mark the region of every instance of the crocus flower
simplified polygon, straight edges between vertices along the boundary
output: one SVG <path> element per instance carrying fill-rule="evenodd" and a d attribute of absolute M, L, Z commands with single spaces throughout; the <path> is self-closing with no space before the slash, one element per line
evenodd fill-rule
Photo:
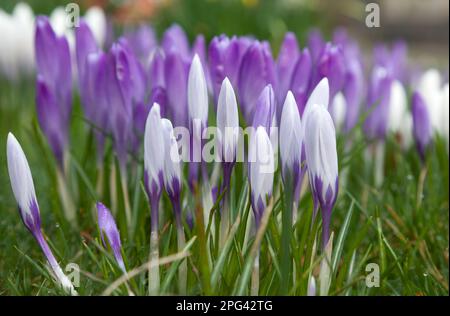
<path fill-rule="evenodd" d="M 114 43 L 108 55 L 107 64 L 106 86 L 107 98 L 109 106 L 109 122 L 114 142 L 114 147 L 122 173 L 125 173 L 126 165 L 127 152 L 129 148 L 129 143 L 131 139 L 132 113 L 131 86 L 130 69 L 127 63 L 126 53 L 120 43 Z"/>
<path fill-rule="evenodd" d="M 417 89 L 421 96 L 428 110 L 430 121 L 434 132 L 441 133 L 445 121 L 443 121 L 445 107 L 443 107 L 442 96 L 442 82 L 440 73 L 435 69 L 429 69 L 422 75 L 419 81 Z M 448 123 L 447 126 L 448 129 Z"/>
<path fill-rule="evenodd" d="M 333 99 L 336 94 L 343 88 L 345 77 L 346 68 L 345 66 L 345 62 L 341 48 L 328 42 L 324 47 L 317 61 L 315 71 L 313 74 L 312 84 L 314 85 L 318 82 L 324 77 L 328 78 L 329 82 L 330 90 L 330 98 Z"/>
<path fill-rule="evenodd" d="M 408 111 L 407 104 L 407 99 L 406 92 L 402 84 L 399 80 L 394 80 L 391 85 L 388 120 L 387 126 L 388 130 L 394 133 L 398 133 L 401 129 L 405 118 Z"/>
<path fill-rule="evenodd" d="M 163 128 L 163 137 L 165 158 L 164 161 L 164 185 L 167 193 L 172 203 L 178 225 L 181 225 L 181 211 L 180 198 L 182 181 L 181 180 L 181 170 L 180 161 L 181 159 L 178 150 L 178 145 L 174 133 L 172 123 L 167 119 L 163 118 L 161 123 Z"/>
<path fill-rule="evenodd" d="M 327 78 L 323 78 L 312 91 L 306 103 L 303 114 L 302 119 L 303 125 L 302 123 L 303 131 L 302 135 L 304 136 L 310 133 L 306 129 L 304 124 L 313 106 L 316 105 L 322 106 L 324 109 L 328 110 L 329 98 L 329 87 Z M 313 193 L 313 198 L 314 210 L 313 212 L 315 216 L 319 206 L 319 202 Z M 302 158 L 302 164 L 308 167 L 306 162 L 305 145 L 305 141 L 303 141 Z"/>
<path fill-rule="evenodd" d="M 333 103 L 338 102 L 345 101 L 345 116 L 343 126 L 343 131 L 346 132 L 350 131 L 358 122 L 360 112 L 361 102 L 365 92 L 365 84 L 364 71 L 361 53 L 357 42 L 350 39 L 347 33 L 344 29 L 340 28 L 335 31 L 333 38 L 333 43 L 340 46 L 346 66 L 345 77 L 342 89 L 343 96 L 344 98 L 340 100 L 333 100 Z"/>
<path fill-rule="evenodd" d="M 101 47 L 105 44 L 107 35 L 107 19 L 105 13 L 101 7 L 96 6 L 92 6 L 87 9 L 84 16 L 84 19 L 92 31 L 93 34 L 98 46 Z"/>
<path fill-rule="evenodd" d="M 262 91 L 258 98 L 255 106 L 256 108 L 253 118 L 252 126 L 256 129 L 259 126 L 263 126 L 266 130 L 270 136 L 271 131 L 271 127 L 276 125 L 276 103 L 274 91 L 272 85 L 268 84 Z"/>
<path fill-rule="evenodd" d="M 442 127 L 442 133 L 447 143 L 447 149 L 448 151 L 449 139 L 449 85 L 450 84 L 446 83 L 443 88 L 442 91 L 442 104 L 443 108 Z"/>
<path fill-rule="evenodd" d="M 224 187 L 228 189 L 232 168 L 236 159 L 237 149 L 239 138 L 239 118 L 236 97 L 230 81 L 226 78 L 222 81 L 222 86 L 219 94 L 217 110 L 217 122 L 218 134 L 217 141 L 220 154 L 224 169 Z"/>
<path fill-rule="evenodd" d="M 333 99 L 332 104 L 332 105 L 329 110 L 334 122 L 336 129 L 338 132 L 342 130 L 345 122 L 347 109 L 347 102 L 342 92 L 338 92 Z"/>
<path fill-rule="evenodd" d="M 187 86 L 189 70 L 189 65 L 186 61 L 184 56 L 177 50 L 171 50 L 170 52 L 165 51 L 164 73 L 166 94 L 167 98 L 167 105 L 166 116 L 171 118 L 171 120 L 175 126 L 188 126 L 187 93 Z"/>
<path fill-rule="evenodd" d="M 86 22 L 82 20 L 79 27 L 75 29 L 76 47 L 76 52 L 78 71 L 78 75 L 79 89 L 85 116 L 96 128 L 93 129 L 97 140 L 97 158 L 100 165 L 103 157 L 104 135 L 106 133 L 108 113 L 106 112 L 108 104 L 105 100 L 106 93 L 105 89 L 106 63 L 106 56 L 98 47 L 93 34 Z"/>
<path fill-rule="evenodd" d="M 84 20 L 80 20 L 80 26 L 75 29 L 76 49 L 76 54 L 78 74 L 78 78 L 81 98 L 85 107 L 88 106 L 88 102 L 86 94 L 86 90 L 88 89 L 87 83 L 85 78 L 87 69 L 87 61 L 88 55 L 92 53 L 96 53 L 99 49 L 96 43 L 92 32 L 87 24 Z"/>
<path fill-rule="evenodd" d="M 161 45 L 166 54 L 174 51 L 178 51 L 183 58 L 187 58 L 189 55 L 189 43 L 186 34 L 182 28 L 178 24 L 174 24 L 164 32 L 162 40 Z"/>
<path fill-rule="evenodd" d="M 310 107 L 309 112 L 304 121 L 305 131 L 307 131 L 304 138 L 307 164 L 311 190 L 316 200 L 320 203 L 322 218 L 322 242 L 324 249 L 328 242 L 331 213 L 333 208 L 338 194 L 338 162 L 336 148 L 336 139 L 335 130 L 332 119 L 329 113 L 323 105 L 315 104 Z"/>
<path fill-rule="evenodd" d="M 241 64 L 238 82 L 239 87 L 238 92 L 243 115 L 248 125 L 253 120 L 253 116 L 256 110 L 256 103 L 261 92 L 268 84 L 274 85 L 276 76 L 275 71 L 274 61 L 273 61 L 269 44 L 265 42 L 254 41 L 248 49 L 243 58 Z"/>
<path fill-rule="evenodd" d="M 407 47 L 404 41 L 397 41 L 393 43 L 390 51 L 387 46 L 383 44 L 379 44 L 375 46 L 374 51 L 374 64 L 378 66 L 386 68 L 392 77 L 397 80 L 404 82 L 406 78 L 407 72 L 406 66 L 407 58 Z"/>
<path fill-rule="evenodd" d="M 36 55 L 37 79 L 37 90 L 36 99 L 38 116 L 40 125 L 49 142 L 55 156 L 60 166 L 63 167 L 63 155 L 66 149 L 68 138 L 68 132 L 72 103 L 72 86 L 71 63 L 70 53 L 68 43 L 65 37 L 58 37 L 55 33 L 50 25 L 47 17 L 39 16 L 36 21 L 35 51 Z M 46 109 L 46 102 L 51 99 L 54 104 L 51 106 L 52 110 Z M 58 109 L 56 113 L 53 109 Z"/>
<path fill-rule="evenodd" d="M 95 127 L 94 132 L 97 142 L 97 158 L 99 163 L 102 164 L 105 138 L 106 133 L 110 131 L 109 126 L 109 106 L 108 99 L 107 82 L 111 79 L 107 77 L 108 57 L 106 53 L 100 52 L 88 54 L 85 66 L 84 83 L 80 85 L 80 90 L 82 85 L 86 88 L 84 93 L 85 101 L 83 102 L 85 114 L 87 118 Z"/>
<path fill-rule="evenodd" d="M 326 43 L 325 42 L 321 33 L 319 29 L 313 29 L 310 33 L 309 31 L 307 44 L 310 51 L 313 62 L 316 63 Z"/>
<path fill-rule="evenodd" d="M 284 102 L 283 109 L 281 116 L 279 141 L 280 145 L 280 151 L 282 166 L 282 173 L 285 184 L 288 180 L 292 186 L 294 197 L 294 202 L 299 200 L 300 186 L 303 180 L 304 170 L 301 165 L 302 160 L 303 134 L 301 119 L 295 99 L 291 91 L 288 91 L 286 98 Z"/>
<path fill-rule="evenodd" d="M 0 41 L 0 45 L 2 49 L 0 53 L 0 75 L 5 75 L 8 80 L 15 81 L 21 77 L 30 75 L 34 69 L 34 42 L 33 38 L 35 33 L 34 16 L 32 9 L 27 3 L 22 2 L 18 2 L 15 6 L 11 14 L 7 13 L 0 9 L 0 31 L 2 35 Z"/>
<path fill-rule="evenodd" d="M 152 52 L 157 46 L 157 41 L 156 36 L 154 30 L 151 26 L 144 24 L 140 24 L 137 28 L 133 30 L 126 33 L 125 36 L 130 46 L 134 53 L 139 59 L 141 63 L 145 66 L 147 66 Z"/>
<path fill-rule="evenodd" d="M 290 88 L 292 77 L 300 55 L 298 43 L 294 33 L 288 32 L 285 36 L 282 44 L 280 50 L 277 60 L 276 65 L 277 79 L 278 85 L 277 100 L 279 105 L 283 104 L 285 98 L 287 93 Z M 282 109 L 280 108 L 277 114 L 278 118 L 280 118 Z"/>
<path fill-rule="evenodd" d="M 147 118 L 145 129 L 144 142 L 144 169 L 145 167 L 144 182 L 151 205 L 151 224 L 152 231 L 156 231 L 158 228 L 158 206 L 164 182 L 164 166 L 165 160 L 164 131 L 160 115 L 160 107 L 156 102 L 152 107 Z"/>
<path fill-rule="evenodd" d="M 44 78 L 40 75 L 38 75 L 36 81 L 36 104 L 38 121 L 45 136 L 46 136 L 55 157 L 58 163 L 59 168 L 63 171 L 64 157 L 68 141 L 68 127 L 62 117 L 62 110 L 55 96 L 46 83 Z"/>
<path fill-rule="evenodd" d="M 157 48 L 152 52 L 149 63 L 148 79 L 148 83 L 150 88 L 150 100 L 151 104 L 155 103 L 155 102 L 159 104 L 161 108 L 161 115 L 165 116 L 166 109 L 167 105 L 167 95 L 166 90 L 164 73 L 165 65 L 165 57 L 164 53 L 161 49 Z"/>
<path fill-rule="evenodd" d="M 251 203 L 255 218 L 256 227 L 259 228 L 260 222 L 267 206 L 267 200 L 271 195 L 273 187 L 274 171 L 274 153 L 270 139 L 264 127 L 259 126 L 251 139 L 249 151 L 249 178 L 251 190 Z"/>
<path fill-rule="evenodd" d="M 292 78 L 291 84 L 290 88 L 295 98 L 301 116 L 302 116 L 305 108 L 311 83 L 312 71 L 313 70 L 312 59 L 308 48 L 305 48 L 301 54 L 298 60 L 293 73 Z"/>
<path fill-rule="evenodd" d="M 225 35 L 221 35 L 213 38 L 210 43 L 208 48 L 209 66 L 210 77 L 216 104 L 223 80 L 227 77 L 235 90 L 238 88 L 238 77 L 242 59 L 248 48 L 251 43 L 250 39 L 243 37 L 237 38 L 239 37 L 234 36 L 230 38 Z"/>
<path fill-rule="evenodd" d="M 105 247 L 106 246 L 105 239 L 105 235 L 113 252 L 115 258 L 119 266 L 123 273 L 126 273 L 126 270 L 121 251 L 121 245 L 120 234 L 113 216 L 110 211 L 105 205 L 100 202 L 96 203 L 98 219 L 98 224 L 100 231 L 102 241 Z"/>
<path fill-rule="evenodd" d="M 391 96 L 392 77 L 384 67 L 374 67 L 369 85 L 367 109 L 370 113 L 368 115 L 364 124 L 364 130 L 368 139 L 377 139 L 384 140 L 386 135 L 389 112 L 389 107 Z"/>
<path fill-rule="evenodd" d="M 419 92 L 415 92 L 412 97 L 412 105 L 413 131 L 417 149 L 422 160 L 424 162 L 426 150 L 430 143 L 432 139 L 432 128 L 429 115 L 428 110 L 422 97 Z"/>
<path fill-rule="evenodd" d="M 46 241 L 41 230 L 41 221 L 38 203 L 36 197 L 33 180 L 27 159 L 20 145 L 14 135 L 9 132 L 7 140 L 7 157 L 8 171 L 11 183 L 12 190 L 18 205 L 19 213 L 24 224 L 36 240 L 41 248 L 56 278 L 66 292 L 73 295 L 77 294 L 71 282 L 63 272 Z"/>
<path fill-rule="evenodd" d="M 189 73 L 188 82 L 188 100 L 189 122 L 189 126 L 191 131 L 192 145 L 191 150 L 192 162 L 189 166 L 189 182 L 192 190 L 198 177 L 198 164 L 201 160 L 202 142 L 202 134 L 207 125 L 208 113 L 208 96 L 206 80 L 200 60 L 197 54 L 195 55 L 192 61 Z M 204 163 L 203 165 L 202 171 L 204 179 L 206 179 L 206 171 Z"/>
<path fill-rule="evenodd" d="M 188 80 L 188 108 L 189 112 L 190 124 L 194 124 L 193 120 L 198 120 L 201 127 L 205 127 L 207 123 L 208 115 L 208 97 L 206 81 L 202 65 L 199 56 L 195 55 L 192 61 L 190 68 Z"/>
<path fill-rule="evenodd" d="M 330 90 L 327 78 L 323 78 L 314 88 L 311 93 L 306 103 L 303 115 L 302 118 L 304 122 L 311 109 L 313 105 L 319 105 L 325 108 L 326 109 L 328 109 L 328 106 L 330 98 L 329 99 L 330 94 L 329 92 Z M 303 135 L 306 135 L 304 131 Z"/>
<path fill-rule="evenodd" d="M 206 83 L 207 83 L 208 91 L 212 93 L 212 84 L 211 80 L 207 61 L 206 48 L 206 44 L 204 36 L 200 34 L 196 36 L 196 37 L 191 50 L 191 56 L 193 57 L 196 55 L 198 55 L 201 62 L 205 77 Z"/>

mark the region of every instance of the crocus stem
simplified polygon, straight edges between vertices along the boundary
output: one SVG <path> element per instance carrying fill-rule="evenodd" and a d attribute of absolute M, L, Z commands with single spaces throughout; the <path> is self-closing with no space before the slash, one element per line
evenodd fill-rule
<path fill-rule="evenodd" d="M 73 286 L 71 282 L 63 272 L 61 268 L 49 247 L 41 231 L 36 233 L 35 237 L 38 243 L 45 255 L 53 273 L 56 278 L 66 292 L 71 295 L 77 295 L 77 293 Z"/>
<path fill-rule="evenodd" d="M 330 231 L 329 226 L 330 228 L 331 210 L 332 209 L 321 209 L 322 215 L 322 246 L 325 251 L 325 249 L 329 241 Z"/>
<path fill-rule="evenodd" d="M 333 236 L 332 234 L 324 247 L 323 252 L 324 250 L 324 256 L 321 261 L 319 277 L 320 281 L 320 296 L 327 296 L 329 291 L 329 288 L 331 283 L 332 271 L 331 262 L 332 252 Z"/>
<path fill-rule="evenodd" d="M 196 206 L 195 205 L 196 224 L 195 226 L 197 231 L 199 250 L 200 271 L 202 278 L 202 283 L 205 296 L 206 295 L 210 295 L 210 271 L 208 254 L 207 247 L 207 239 L 205 233 L 204 215 L 198 186 L 195 186 Z"/>
<path fill-rule="evenodd" d="M 58 189 L 65 216 L 68 221 L 72 226 L 75 230 L 78 226 L 75 210 L 75 207 L 68 189 L 67 179 L 59 168 L 57 168 L 56 172 L 58 185 Z"/>
<path fill-rule="evenodd" d="M 419 209 L 421 206 L 423 198 L 423 193 L 424 185 L 427 173 L 427 167 L 428 166 L 424 165 L 420 173 L 417 189 L 416 202 L 416 209 Z"/>
<path fill-rule="evenodd" d="M 109 180 L 110 186 L 110 192 L 111 206 L 111 210 L 114 215 L 118 214 L 117 213 L 117 194 L 116 175 L 116 168 L 114 160 L 113 160 L 111 165 L 110 176 L 110 182 Z"/>
<path fill-rule="evenodd" d="M 175 201 L 173 207 L 174 207 L 177 229 L 177 234 L 178 252 L 180 252 L 184 249 L 185 245 L 185 238 L 183 226 L 181 218 L 181 210 L 180 206 L 179 201 Z M 186 260 L 182 259 L 184 260 L 180 264 L 178 274 L 179 279 L 178 280 L 179 295 L 186 295 L 187 273 L 187 265 Z"/>
<path fill-rule="evenodd" d="M 292 218 L 293 196 L 293 182 L 291 176 L 286 176 L 285 183 L 284 197 L 285 201 L 284 208 L 282 212 L 282 237 L 281 250 L 281 278 L 280 295 L 287 295 L 289 287 L 289 278 L 292 264 L 291 260 L 290 249 L 290 244 L 292 233 Z"/>
<path fill-rule="evenodd" d="M 96 191 L 98 196 L 101 197 L 103 196 L 104 184 L 104 167 L 102 162 L 99 162 L 97 165 L 97 171 L 98 169 L 97 176 L 96 187 Z"/>
<path fill-rule="evenodd" d="M 382 184 L 384 179 L 384 163 L 385 145 L 383 141 L 378 141 L 375 145 L 375 163 L 374 170 L 375 174 L 374 176 L 375 186 L 379 188 Z"/>
<path fill-rule="evenodd" d="M 128 187 L 127 180 L 126 172 L 124 168 L 121 168 L 121 184 L 124 200 L 124 204 L 126 220 L 127 222 L 128 231 L 130 234 L 132 230 L 131 227 L 132 222 L 131 215 L 131 209 L 129 199 Z"/>
<path fill-rule="evenodd" d="M 223 178 L 222 191 L 225 190 L 224 202 L 223 203 L 221 215 L 221 224 L 220 245 L 220 249 L 222 249 L 225 243 L 230 227 L 229 222 L 230 224 L 230 216 L 231 218 L 230 209 L 230 197 L 231 199 L 230 188 L 231 176 L 233 165 L 230 163 L 223 163 L 223 172 L 224 170 Z"/>
<path fill-rule="evenodd" d="M 151 223 L 150 246 L 150 258 L 149 263 L 150 265 L 149 270 L 149 295 L 155 296 L 159 294 L 160 283 L 159 266 L 159 244 L 158 227 L 159 197 L 155 198 L 150 198 L 151 208 Z"/>
<path fill-rule="evenodd" d="M 260 247 L 258 244 L 258 249 L 254 260 L 253 265 L 251 280 L 251 296 L 258 296 L 259 294 L 259 259 L 260 251 Z"/>

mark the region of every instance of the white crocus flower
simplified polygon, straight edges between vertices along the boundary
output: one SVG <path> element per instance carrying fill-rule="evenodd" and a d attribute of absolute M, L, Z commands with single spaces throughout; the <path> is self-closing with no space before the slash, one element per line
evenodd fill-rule
<path fill-rule="evenodd" d="M 47 259 L 53 274 L 56 279 L 67 293 L 73 295 L 77 294 L 71 282 L 64 273 L 59 265 L 41 231 L 41 221 L 38 203 L 36 197 L 35 190 L 30 168 L 26 157 L 19 143 L 12 133 L 9 133 L 7 140 L 7 159 L 8 169 L 12 190 L 18 205 L 20 215 L 26 227 L 32 234 L 38 243 Z"/>
<path fill-rule="evenodd" d="M 202 127 L 205 127 L 207 122 L 208 116 L 208 99 L 207 86 L 203 68 L 199 57 L 196 53 L 191 64 L 188 79 L 188 106 L 189 116 L 190 120 L 200 120 Z"/>
<path fill-rule="evenodd" d="M 271 142 L 264 127 L 259 126 L 256 131 L 255 135 L 251 139 L 249 151 L 249 157 L 250 161 L 249 165 L 249 176 L 251 191 L 251 202 L 255 217 L 256 226 L 258 227 L 264 212 L 267 206 L 267 198 L 271 195 L 273 187 L 274 171 L 274 153 Z"/>
<path fill-rule="evenodd" d="M 407 106 L 407 98 L 405 90 L 403 86 L 399 80 L 394 80 L 391 86 L 390 101 L 389 105 L 388 128 L 391 132 L 396 133 L 401 130 L 404 123 L 405 115 L 408 111 Z"/>
<path fill-rule="evenodd" d="M 338 159 L 337 155 L 335 130 L 332 118 L 327 110 L 322 106 L 317 104 L 312 106 L 308 115 L 304 121 L 304 127 L 306 132 L 304 138 L 305 150 L 310 184 L 315 200 L 319 202 L 321 208 L 323 223 L 323 236 L 322 241 L 324 249 L 328 242 L 331 213 L 337 197 L 338 191 Z"/>
<path fill-rule="evenodd" d="M 339 131 L 342 130 L 346 118 L 346 114 L 347 106 L 346 100 L 342 92 L 338 92 L 333 99 L 333 102 L 331 107 L 330 108 L 330 113 L 332 117 L 337 130 Z"/>
<path fill-rule="evenodd" d="M 239 118 L 236 97 L 232 86 L 228 78 L 225 78 L 222 83 L 221 88 L 219 93 L 217 110 L 218 146 L 221 152 L 221 160 L 224 162 L 234 162 L 236 157 L 237 147 L 239 139 Z"/>
<path fill-rule="evenodd" d="M 171 198 L 178 198 L 181 190 L 181 170 L 180 161 L 181 159 L 178 151 L 178 147 L 176 139 L 174 135 L 173 127 L 171 122 L 167 119 L 163 118 L 161 122 L 163 129 L 165 159 L 164 160 L 164 181 L 166 190 Z"/>
<path fill-rule="evenodd" d="M 291 91 L 288 91 L 283 107 L 281 115 L 279 141 L 283 175 L 286 177 L 289 174 L 292 178 L 295 174 L 299 175 L 300 171 L 303 137 L 302 125 L 297 105 L 294 97 Z"/>
<path fill-rule="evenodd" d="M 163 184 L 163 177 L 165 158 L 164 136 L 162 123 L 160 113 L 160 107 L 158 103 L 154 103 L 148 115 L 146 122 L 144 136 L 144 165 L 147 178 L 146 181 L 147 188 L 152 196 L 154 194 L 159 196 L 161 192 L 161 188 Z"/>
<path fill-rule="evenodd" d="M 442 117 L 443 111 L 442 106 L 441 83 L 441 76 L 439 72 L 435 69 L 428 69 L 421 77 L 418 86 L 418 91 L 423 98 L 428 111 L 431 123 L 433 130 L 437 132 L 441 132 L 442 128 Z"/>
<path fill-rule="evenodd" d="M 83 17 L 90 28 L 97 43 L 99 47 L 103 46 L 106 38 L 107 30 L 107 22 L 105 14 L 103 10 L 100 7 L 94 6 L 88 9 Z"/>

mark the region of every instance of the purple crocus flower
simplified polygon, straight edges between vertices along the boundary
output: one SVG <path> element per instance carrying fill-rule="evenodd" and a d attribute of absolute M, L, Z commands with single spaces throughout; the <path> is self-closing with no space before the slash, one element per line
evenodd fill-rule
<path fill-rule="evenodd" d="M 196 55 L 198 55 L 202 65 L 202 67 L 204 71 L 206 81 L 208 89 L 208 91 L 212 93 L 212 84 L 209 71 L 207 60 L 206 44 L 204 36 L 200 33 L 195 39 L 195 40 L 192 47 L 191 54 L 192 58 Z"/>
<path fill-rule="evenodd" d="M 290 181 L 293 187 L 293 191 L 294 201 L 297 202 L 300 194 L 300 188 L 306 168 L 301 167 L 302 162 L 303 140 L 303 131 L 299 111 L 293 95 L 291 91 L 288 91 L 283 107 L 280 123 L 280 133 L 279 135 L 280 151 L 282 166 L 282 173 L 284 181 Z"/>
<path fill-rule="evenodd" d="M 298 43 L 294 33 L 288 32 L 285 37 L 280 49 L 276 64 L 277 79 L 278 85 L 277 100 L 279 105 L 283 104 L 285 98 L 287 93 L 290 88 L 294 71 L 296 67 L 300 54 Z M 282 109 L 280 108 L 277 113 L 277 117 L 280 118 Z"/>
<path fill-rule="evenodd" d="M 106 247 L 105 236 L 113 252 L 115 258 L 122 272 L 126 274 L 126 270 L 121 251 L 121 245 L 120 234 L 115 222 L 114 218 L 108 208 L 100 202 L 96 203 L 98 218 L 98 224 L 100 231 L 102 241 L 104 246 Z"/>
<path fill-rule="evenodd" d="M 328 42 L 324 47 L 317 61 L 314 73 L 313 80 L 313 86 L 320 81 L 324 77 L 328 78 L 330 87 L 330 98 L 333 99 L 336 94 L 341 90 L 344 84 L 346 68 L 345 65 L 345 61 L 340 47 L 332 44 Z"/>
<path fill-rule="evenodd" d="M 137 28 L 133 30 L 126 33 L 125 36 L 131 48 L 141 63 L 145 66 L 148 64 L 150 56 L 153 51 L 157 45 L 157 41 L 156 36 L 154 30 L 151 26 L 144 24 L 140 24 Z"/>
<path fill-rule="evenodd" d="M 148 115 L 145 128 L 144 143 L 144 169 L 145 167 L 144 180 L 145 186 L 151 205 L 151 231 L 156 232 L 158 228 L 158 213 L 160 197 L 164 183 L 163 175 L 164 175 L 165 151 L 164 140 L 164 129 L 161 121 L 159 104 L 154 103 Z"/>
<path fill-rule="evenodd" d="M 423 162 L 425 160 L 425 156 L 426 150 L 432 140 L 432 128 L 427 107 L 422 97 L 419 92 L 414 92 L 412 99 L 412 105 L 413 131 L 414 136 L 416 143 L 417 149 Z"/>
<path fill-rule="evenodd" d="M 249 150 L 249 178 L 251 190 L 251 203 L 255 218 L 256 227 L 259 228 L 262 217 L 267 206 L 267 200 L 272 194 L 274 174 L 274 153 L 270 139 L 263 126 L 259 126 L 254 134 L 251 138 Z"/>
<path fill-rule="evenodd" d="M 66 150 L 68 139 L 68 132 L 72 103 L 72 84 L 71 61 L 69 46 L 66 38 L 57 36 L 50 25 L 48 18 L 40 15 L 36 20 L 35 50 L 37 74 L 37 92 L 36 99 L 38 116 L 40 125 L 49 142 L 55 156 L 61 168 L 63 167 L 64 154 Z M 44 105 L 47 100 L 51 100 L 52 105 Z M 45 126 L 50 123 L 53 126 Z M 60 122 L 53 122 L 57 120 Z"/>
<path fill-rule="evenodd" d="M 165 85 L 167 100 L 167 105 L 166 116 L 171 118 L 171 120 L 175 126 L 188 126 L 187 109 L 187 85 L 189 69 L 189 64 L 178 50 L 166 51 L 164 71 Z"/>
<path fill-rule="evenodd" d="M 162 41 L 161 45 L 166 54 L 170 52 L 176 51 L 185 58 L 187 58 L 190 56 L 188 39 L 183 29 L 178 24 L 174 24 L 167 29 L 163 35 Z"/>
<path fill-rule="evenodd" d="M 130 69 L 125 51 L 120 43 L 114 43 L 107 58 L 107 75 L 106 86 L 107 98 L 109 106 L 109 118 L 110 128 L 112 132 L 114 143 L 114 147 L 119 163 L 122 172 L 125 172 L 127 154 L 129 147 L 129 143 L 132 138 L 131 130 L 132 122 L 132 87 Z"/>
<path fill-rule="evenodd" d="M 248 49 L 243 58 L 241 64 L 238 83 L 239 98 L 242 112 L 247 124 L 253 120 L 254 113 L 256 109 L 256 103 L 259 96 L 266 85 L 270 84 L 274 85 L 276 76 L 275 73 L 275 66 L 273 61 L 269 44 L 265 42 L 254 41 Z"/>
<path fill-rule="evenodd" d="M 319 29 L 314 29 L 309 32 L 308 36 L 307 45 L 311 53 L 311 56 L 314 63 L 316 63 L 320 56 L 325 45 L 325 41 Z"/>
<path fill-rule="evenodd" d="M 150 100 L 151 104 L 156 103 L 160 104 L 161 115 L 165 117 L 166 112 L 167 102 L 167 96 L 165 84 L 165 78 L 164 74 L 165 70 L 165 56 L 164 52 L 160 48 L 156 48 L 153 52 L 150 58 L 149 66 L 149 70 L 148 81 L 150 89 Z"/>
<path fill-rule="evenodd" d="M 276 125 L 276 104 L 274 91 L 271 84 L 268 84 L 262 91 L 256 102 L 252 125 L 255 130 L 259 126 L 263 126 L 266 130 L 269 135 L 271 134 L 271 127 Z"/>
<path fill-rule="evenodd" d="M 305 48 L 301 54 L 298 60 L 293 73 L 290 88 L 293 94 L 297 104 L 299 111 L 300 115 L 303 116 L 304 108 L 305 108 L 311 83 L 312 71 L 313 67 L 312 63 L 312 59 L 308 48 Z"/>
<path fill-rule="evenodd" d="M 357 43 L 349 38 L 347 32 L 343 29 L 337 29 L 334 34 L 333 39 L 333 43 L 341 47 L 346 67 L 345 77 L 342 91 L 345 101 L 346 109 L 345 107 L 344 132 L 348 132 L 356 125 L 359 118 L 361 102 L 365 92 L 365 86 L 364 71 L 361 54 Z"/>
<path fill-rule="evenodd" d="M 213 38 L 210 43 L 208 50 L 209 64 L 209 70 L 213 92 L 215 99 L 214 105 L 216 104 L 223 80 L 227 77 L 235 90 L 238 88 L 238 77 L 242 59 L 252 41 L 250 39 L 243 37 L 239 38 L 234 35 L 231 39 L 225 35 L 221 35 Z"/>
<path fill-rule="evenodd" d="M 304 139 L 305 145 L 306 159 L 308 167 L 309 178 L 312 192 L 316 200 L 320 203 L 322 218 L 322 244 L 324 249 L 327 245 L 329 237 L 329 230 L 331 215 L 338 193 L 338 161 L 336 147 L 336 136 L 332 118 L 324 105 L 313 104 L 304 120 L 305 131 L 307 131 Z"/>
<path fill-rule="evenodd" d="M 389 107 L 391 95 L 392 77 L 384 67 L 375 67 L 372 73 L 371 80 L 369 84 L 367 110 L 371 113 L 369 113 L 364 124 L 364 130 L 368 138 L 384 139 L 387 132 L 387 125 L 389 113 Z"/>
<path fill-rule="evenodd" d="M 380 66 L 385 68 L 390 74 L 393 78 L 404 82 L 406 78 L 407 72 L 406 61 L 407 63 L 407 47 L 405 42 L 401 41 L 397 41 L 392 44 L 391 50 L 389 50 L 387 46 L 383 44 L 379 44 L 375 46 L 373 55 L 374 61 L 374 65 Z"/>
<path fill-rule="evenodd" d="M 25 155 L 19 143 L 12 133 L 9 133 L 7 140 L 7 157 L 8 171 L 14 196 L 18 204 L 18 210 L 24 224 L 36 240 L 41 248 L 46 258 L 55 277 L 66 292 L 72 295 L 77 294 L 71 282 L 63 272 L 52 252 L 41 230 L 41 221 L 38 204 L 35 192 L 34 185 L 29 165 Z"/>
<path fill-rule="evenodd" d="M 61 107 L 60 107 L 56 96 L 46 83 L 44 78 L 40 75 L 38 75 L 36 81 L 36 104 L 38 121 L 50 145 L 54 155 L 58 163 L 59 168 L 63 169 L 65 151 L 68 143 L 68 126 L 64 124 L 63 116 Z"/>
<path fill-rule="evenodd" d="M 79 27 L 75 28 L 76 52 L 77 65 L 79 86 L 81 98 L 84 106 L 87 107 L 89 103 L 87 99 L 86 92 L 89 88 L 86 81 L 87 63 L 87 59 L 89 54 L 98 52 L 99 50 L 93 34 L 86 22 L 81 19 Z"/>
<path fill-rule="evenodd" d="M 95 126 L 94 131 L 97 142 L 97 158 L 100 163 L 103 157 L 104 143 L 105 134 L 107 130 L 108 118 L 105 86 L 106 82 L 106 55 L 98 48 L 93 35 L 88 25 L 82 20 L 79 27 L 75 29 L 76 43 L 76 52 L 78 71 L 79 88 L 83 107 L 86 118 Z"/>

